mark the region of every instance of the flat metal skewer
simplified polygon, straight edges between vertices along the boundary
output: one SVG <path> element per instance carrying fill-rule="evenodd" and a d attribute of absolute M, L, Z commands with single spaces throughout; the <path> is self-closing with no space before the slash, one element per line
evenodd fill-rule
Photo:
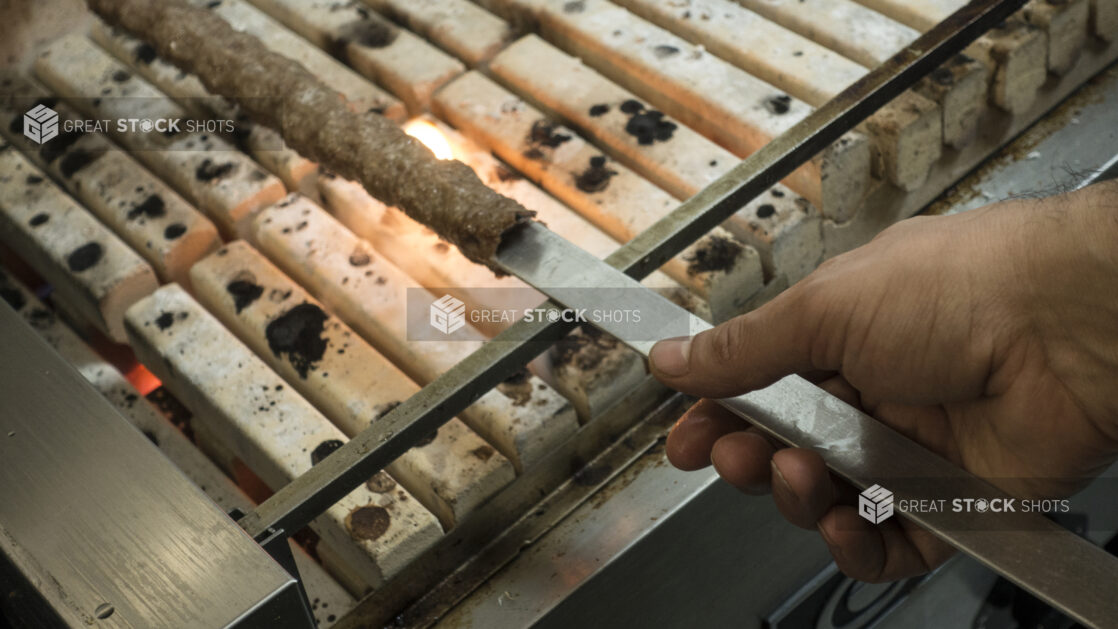
<path fill-rule="evenodd" d="M 879 484 L 901 497 L 950 501 L 956 498 L 991 501 L 1011 496 L 799 377 L 791 375 L 762 390 L 718 402 L 787 445 L 818 451 L 830 470 L 860 489 Z M 1108 595 L 1118 583 L 1118 559 L 1038 513 L 946 510 L 897 513 L 934 533 L 938 537 L 1087 626 L 1118 623 L 1118 598 Z M 502 266 L 569 308 L 594 308 L 600 301 L 599 288 L 611 289 L 628 310 L 640 313 L 642 325 L 639 329 L 626 322 L 604 317 L 593 323 L 646 356 L 657 339 L 683 334 L 692 335 L 713 326 L 536 223 L 508 237 L 497 257 Z"/>
<path fill-rule="evenodd" d="M 580 253 L 581 270 L 573 278 L 609 277 L 605 269 L 634 278 L 642 278 L 782 178 L 1022 6 L 1026 0 L 975 0 L 749 158 L 604 261 L 593 259 L 536 224 L 510 236 L 497 261 L 552 297 L 550 287 L 533 277 L 546 253 L 518 261 L 528 245 L 570 254 Z M 242 518 L 241 526 L 257 539 L 272 531 L 294 532 L 540 353 L 576 326 L 570 322 L 518 322 Z M 793 377 L 731 405 L 734 411 L 781 429 L 775 435 L 794 444 L 825 450 L 843 444 L 834 454 L 823 454 L 828 463 L 843 467 L 852 481 L 863 486 L 878 473 L 904 484 L 904 475 L 927 470 L 946 473 L 943 486 L 951 491 L 1001 492 L 952 465 L 945 468 L 920 457 L 938 457 L 908 440 L 898 441 L 890 429 L 865 416 L 846 418 L 853 433 L 837 434 L 824 428 L 834 413 L 848 413 L 840 402 L 801 380 Z M 1038 532 L 1013 523 L 1010 531 L 956 530 L 982 528 L 977 522 L 938 522 L 953 534 L 946 540 L 972 555 L 979 549 L 994 568 L 1089 625 L 1117 617 L 1113 601 L 1084 602 L 1081 575 L 1097 579 L 1095 583 L 1114 583 L 1117 569 L 1101 562 L 1088 543 L 1073 544 L 1061 536 L 1070 534 L 1054 525 L 1044 529 L 1079 571 L 1061 574 L 1049 569 L 1047 579 L 1034 573 L 1038 561 L 1026 561 L 1023 547 L 1037 542 Z M 922 461 L 917 468 L 878 460 L 895 458 Z M 989 552 L 997 543 L 1014 547 L 1011 553 Z M 809 429 L 804 419 L 825 412 Z M 864 440 L 855 447 L 847 447 L 849 437 Z M 773 412 L 790 412 L 789 419 L 769 416 Z M 646 354 L 650 345 L 633 344 Z M 553 300 L 540 307 L 559 308 Z"/>

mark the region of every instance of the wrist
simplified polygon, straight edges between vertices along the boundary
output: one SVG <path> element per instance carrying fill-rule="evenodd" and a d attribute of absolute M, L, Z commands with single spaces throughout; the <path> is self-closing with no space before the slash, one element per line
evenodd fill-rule
<path fill-rule="evenodd" d="M 1118 402 L 1111 393 L 1118 379 L 1118 182 L 1105 182 L 1074 192 L 1039 201 L 1031 209 L 1041 215 L 1032 221 L 1031 240 L 1036 243 L 1037 257 L 1030 266 L 1035 276 L 1042 279 L 1035 288 L 1030 308 L 1047 357 L 1054 371 L 1102 433 L 1118 448 Z"/>

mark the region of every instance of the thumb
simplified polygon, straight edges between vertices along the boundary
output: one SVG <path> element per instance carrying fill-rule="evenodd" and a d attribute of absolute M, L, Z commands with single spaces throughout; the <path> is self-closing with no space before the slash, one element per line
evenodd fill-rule
<path fill-rule="evenodd" d="M 793 287 L 762 307 L 689 338 L 670 339 L 657 343 L 650 352 L 650 361 L 653 374 L 664 384 L 687 394 L 710 398 L 730 397 L 765 387 L 792 373 L 837 369 L 838 365 L 819 364 L 827 352 L 814 352 L 816 336 L 824 332 L 821 328 L 822 314 L 810 296 L 811 292 Z"/>

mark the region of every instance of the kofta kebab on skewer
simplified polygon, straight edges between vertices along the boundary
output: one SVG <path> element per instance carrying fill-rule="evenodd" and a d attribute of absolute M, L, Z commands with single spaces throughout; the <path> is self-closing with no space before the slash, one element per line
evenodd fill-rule
<path fill-rule="evenodd" d="M 439 160 L 423 144 L 374 111 L 351 111 L 342 95 L 324 84 L 297 62 L 267 49 L 256 37 L 234 30 L 226 21 L 203 8 L 193 7 L 180 0 L 88 0 L 88 5 L 105 20 L 150 42 L 164 58 L 198 77 L 211 92 L 234 100 L 255 120 L 280 132 L 286 144 L 341 176 L 360 182 L 371 195 L 395 206 L 457 246 L 471 260 L 489 265 L 505 232 L 535 216 L 532 211 L 488 188 L 468 166 L 456 160 Z"/>

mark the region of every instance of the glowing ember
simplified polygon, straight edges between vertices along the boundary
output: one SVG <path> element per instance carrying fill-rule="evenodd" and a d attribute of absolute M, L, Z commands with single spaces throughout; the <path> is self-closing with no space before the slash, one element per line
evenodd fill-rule
<path fill-rule="evenodd" d="M 136 363 L 134 367 L 127 372 L 125 376 L 128 381 L 135 387 L 140 394 L 145 396 L 153 390 L 161 386 L 161 381 L 153 374 L 141 364 Z"/>
<path fill-rule="evenodd" d="M 410 121 L 404 127 L 405 133 L 417 139 L 433 152 L 438 159 L 446 160 L 454 158 L 453 152 L 447 139 L 439 129 L 429 121 L 418 118 Z"/>

